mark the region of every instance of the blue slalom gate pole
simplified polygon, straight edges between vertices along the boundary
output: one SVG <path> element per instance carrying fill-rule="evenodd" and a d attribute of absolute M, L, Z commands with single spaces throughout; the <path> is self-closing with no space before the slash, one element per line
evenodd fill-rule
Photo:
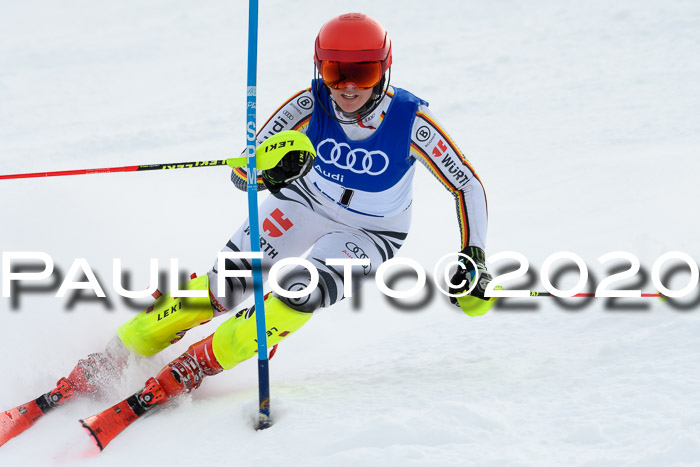
<path fill-rule="evenodd" d="M 265 317 L 264 300 L 260 246 L 257 183 L 256 146 L 256 104 L 258 21 L 258 0 L 249 0 L 248 56 L 247 73 L 247 129 L 246 133 L 247 145 L 247 191 L 250 229 L 251 253 L 258 253 L 252 260 L 252 271 L 253 279 L 258 352 L 259 402 L 259 415 L 256 430 L 268 428 L 271 424 L 270 411 L 269 368 L 268 364 L 267 335 Z"/>

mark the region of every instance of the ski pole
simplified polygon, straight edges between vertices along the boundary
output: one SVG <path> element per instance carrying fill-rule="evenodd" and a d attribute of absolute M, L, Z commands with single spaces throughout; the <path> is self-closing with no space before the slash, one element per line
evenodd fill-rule
<path fill-rule="evenodd" d="M 253 281 L 258 352 L 259 408 L 256 430 L 266 429 L 271 426 L 269 375 L 266 322 L 265 317 L 261 259 L 257 194 L 256 133 L 256 100 L 258 21 L 258 0 L 249 0 L 248 52 L 247 75 L 247 103 L 246 107 L 247 123 L 246 133 L 248 162 L 247 169 L 247 187 L 251 252 L 260 254 L 252 259 L 252 275 Z"/>
<path fill-rule="evenodd" d="M 61 171 L 0 175 L 0 180 L 27 178 L 109 173 L 177 169 L 220 166 L 228 166 L 232 168 L 247 166 L 248 156 L 241 156 L 225 159 L 203 161 L 168 163 L 102 168 L 70 170 Z M 257 170 L 265 170 L 275 167 L 288 152 L 294 150 L 307 152 L 315 156 L 315 150 L 310 140 L 302 133 L 290 130 L 286 130 L 271 136 L 257 147 L 255 161 Z"/>
<path fill-rule="evenodd" d="M 247 160 L 246 156 L 207 161 L 181 162 L 115 167 L 44 172 L 18 174 L 0 175 L 0 180 L 30 178 L 94 174 L 159 170 L 180 169 L 217 166 L 242 167 L 246 166 Z M 280 151 L 268 151 L 260 155 L 257 168 L 261 170 L 274 167 L 285 154 Z"/>

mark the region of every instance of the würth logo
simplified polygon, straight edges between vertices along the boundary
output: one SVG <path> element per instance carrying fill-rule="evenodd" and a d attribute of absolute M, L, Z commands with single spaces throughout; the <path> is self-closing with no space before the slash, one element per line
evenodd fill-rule
<path fill-rule="evenodd" d="M 278 208 L 271 213 L 269 217 L 265 219 L 262 226 L 265 233 L 270 237 L 276 238 L 281 236 L 294 225 L 290 220 L 286 218 L 283 212 Z"/>
<path fill-rule="evenodd" d="M 433 148 L 433 149 L 432 153 L 434 157 L 441 157 L 447 150 L 448 149 L 443 140 L 440 140 L 437 144 L 437 146 Z"/>

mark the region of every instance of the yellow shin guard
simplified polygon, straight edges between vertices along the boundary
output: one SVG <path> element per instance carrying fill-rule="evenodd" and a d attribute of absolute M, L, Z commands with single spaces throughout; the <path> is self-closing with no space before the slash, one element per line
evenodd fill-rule
<path fill-rule="evenodd" d="M 257 354 L 256 324 L 255 315 L 248 310 L 244 310 L 225 322 L 215 331 L 213 339 L 213 349 L 216 359 L 223 368 L 227 370 Z M 265 300 L 265 315 L 267 330 L 267 342 L 269 346 L 273 346 L 289 335 L 301 328 L 310 318 L 312 314 L 298 311 L 291 308 L 274 296 L 270 295 Z"/>
<path fill-rule="evenodd" d="M 123 324 L 118 330 L 118 335 L 120 339 L 129 350 L 138 355 L 145 356 L 152 356 L 163 350 L 173 343 L 181 339 L 186 331 L 212 319 L 213 315 L 213 309 L 208 295 L 209 285 L 208 275 L 203 275 L 185 283 L 182 290 L 207 290 L 207 297 L 183 297 L 173 298 L 170 293 L 162 296 L 148 309 L 141 312 L 135 317 Z"/>

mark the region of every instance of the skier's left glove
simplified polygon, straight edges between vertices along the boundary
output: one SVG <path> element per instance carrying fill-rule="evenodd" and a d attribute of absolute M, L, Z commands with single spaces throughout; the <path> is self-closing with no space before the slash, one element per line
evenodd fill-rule
<path fill-rule="evenodd" d="M 305 151 L 288 151 L 275 167 L 263 171 L 262 176 L 263 182 L 267 189 L 273 193 L 277 193 L 293 181 L 306 175 L 310 170 L 313 163 L 313 155 Z"/>
<path fill-rule="evenodd" d="M 479 316 L 485 314 L 492 308 L 495 303 L 496 297 L 485 298 L 485 291 L 492 278 L 485 265 L 485 252 L 480 248 L 472 246 L 464 248 L 460 253 L 470 258 L 472 262 L 463 256 L 459 257 L 460 266 L 450 280 L 450 293 L 456 295 L 465 294 L 458 297 L 450 297 L 450 301 L 461 308 L 468 316 Z M 472 290 L 468 294 L 464 293 L 471 288 L 474 283 Z"/>

